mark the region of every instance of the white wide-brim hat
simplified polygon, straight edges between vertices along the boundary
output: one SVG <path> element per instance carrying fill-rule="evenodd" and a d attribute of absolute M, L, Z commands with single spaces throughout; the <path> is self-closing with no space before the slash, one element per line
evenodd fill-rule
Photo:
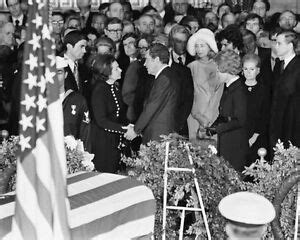
<path fill-rule="evenodd" d="M 237 223 L 252 225 L 264 225 L 270 222 L 274 219 L 276 214 L 274 208 L 272 204 L 269 200 L 262 196 L 258 194 L 250 192 L 239 192 L 232 194 L 225 197 L 221 200 L 218 207 L 221 214 L 223 216 L 227 219 Z"/>
<path fill-rule="evenodd" d="M 188 51 L 190 55 L 194 56 L 196 55 L 195 46 L 196 42 L 200 40 L 204 41 L 210 47 L 212 51 L 216 53 L 218 52 L 218 48 L 216 43 L 214 33 L 210 30 L 206 28 L 201 28 L 203 29 L 200 29 L 189 38 L 187 45 L 187 51 Z"/>

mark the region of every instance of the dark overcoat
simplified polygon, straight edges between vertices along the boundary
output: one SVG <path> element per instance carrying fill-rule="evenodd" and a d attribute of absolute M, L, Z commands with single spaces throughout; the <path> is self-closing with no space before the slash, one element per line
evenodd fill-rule
<path fill-rule="evenodd" d="M 248 143 L 246 126 L 247 118 L 247 93 L 244 85 L 240 78 L 234 82 L 226 89 L 224 91 L 220 101 L 219 112 L 219 116 L 232 119 L 230 121 L 217 125 L 216 129 L 218 136 L 218 151 L 219 155 L 223 156 L 237 171 L 243 172 L 246 161 L 246 157 L 248 150 Z"/>

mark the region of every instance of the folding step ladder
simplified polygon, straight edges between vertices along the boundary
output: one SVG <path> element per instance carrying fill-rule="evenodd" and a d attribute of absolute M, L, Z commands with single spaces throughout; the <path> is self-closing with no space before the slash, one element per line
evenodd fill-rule
<path fill-rule="evenodd" d="M 166 220 L 167 210 L 177 210 L 182 211 L 181 216 L 180 228 L 179 233 L 179 240 L 183 240 L 183 232 L 185 216 L 185 211 L 188 211 L 201 212 L 203 218 L 208 240 L 211 240 L 211 237 L 209 229 L 206 215 L 205 210 L 202 199 L 198 182 L 195 174 L 195 170 L 193 161 L 191 156 L 190 151 L 188 144 L 185 144 L 185 146 L 188 156 L 191 167 L 192 168 L 182 168 L 168 167 L 169 152 L 170 146 L 170 141 L 166 142 L 165 160 L 164 175 L 164 184 L 163 207 L 163 231 L 162 240 L 166 240 Z M 167 194 L 168 172 L 171 172 L 169 171 L 182 172 L 192 172 L 190 173 L 194 175 L 194 181 L 199 204 L 200 204 L 200 208 L 185 207 L 177 206 L 167 206 Z"/>

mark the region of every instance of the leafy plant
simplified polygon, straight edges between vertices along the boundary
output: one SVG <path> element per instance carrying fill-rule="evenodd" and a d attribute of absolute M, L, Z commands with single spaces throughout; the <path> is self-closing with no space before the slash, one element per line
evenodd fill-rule
<path fill-rule="evenodd" d="M 8 168 L 12 168 L 15 169 L 16 167 L 16 152 L 18 151 L 18 147 L 19 137 L 15 136 L 12 136 L 8 139 L 4 139 L 0 145 L 0 172 L 3 171 Z"/>

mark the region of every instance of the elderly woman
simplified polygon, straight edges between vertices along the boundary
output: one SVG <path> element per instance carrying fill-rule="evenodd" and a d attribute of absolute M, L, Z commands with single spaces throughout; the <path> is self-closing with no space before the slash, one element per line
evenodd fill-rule
<path fill-rule="evenodd" d="M 97 55 L 92 63 L 93 80 L 94 84 L 91 100 L 92 142 L 92 151 L 95 155 L 94 162 L 96 170 L 103 172 L 108 172 L 113 173 L 119 171 L 120 151 L 122 136 L 126 132 L 125 130 L 124 105 L 121 98 L 121 93 L 114 83 L 121 77 L 121 71 L 115 59 L 112 55 Z"/>
<path fill-rule="evenodd" d="M 240 73 L 242 66 L 240 57 L 234 50 L 225 50 L 218 53 L 215 59 L 220 80 L 226 84 L 220 102 L 219 111 L 219 115 L 217 119 L 211 127 L 207 128 L 207 134 L 209 135 L 218 134 L 218 153 L 226 159 L 236 171 L 243 172 L 246 161 L 246 156 L 248 149 L 248 144 L 246 124 L 247 116 L 247 91 L 243 83 L 238 74 Z"/>

